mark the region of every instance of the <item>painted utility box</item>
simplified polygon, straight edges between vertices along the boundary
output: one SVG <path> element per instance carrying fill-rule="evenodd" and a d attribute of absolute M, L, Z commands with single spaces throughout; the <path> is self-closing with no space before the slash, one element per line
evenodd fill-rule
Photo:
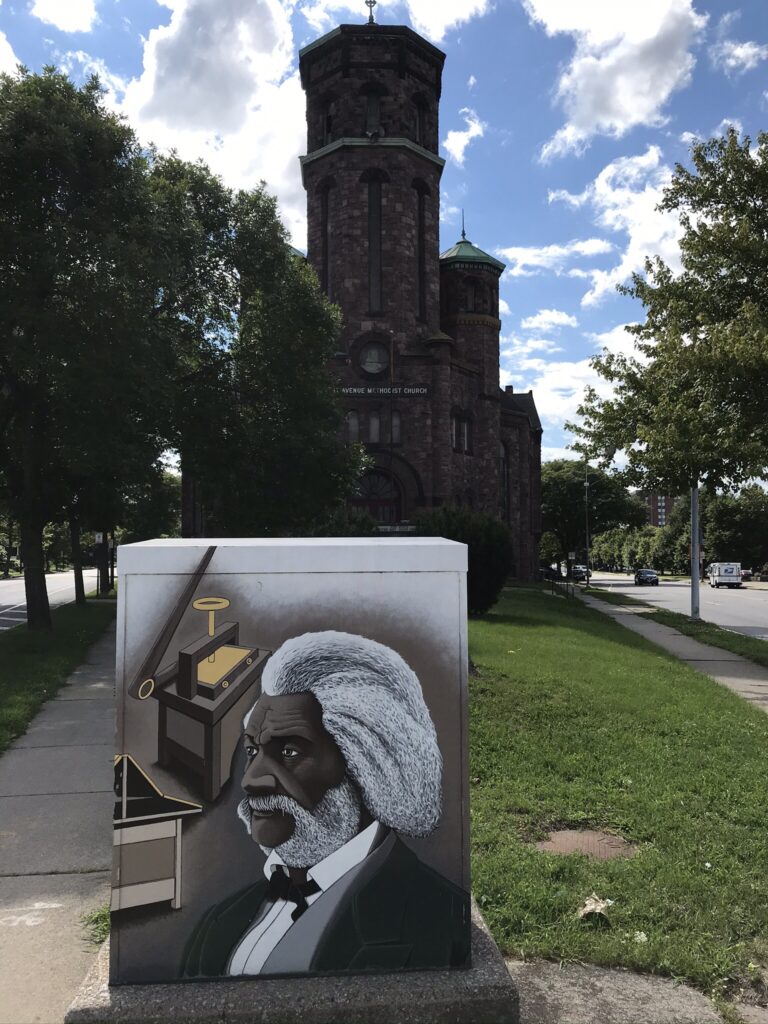
<path fill-rule="evenodd" d="M 470 942 L 467 757 L 466 547 L 437 538 L 318 539 L 162 540 L 120 547 L 117 674 L 118 714 L 111 960 L 111 983 L 468 967 Z"/>

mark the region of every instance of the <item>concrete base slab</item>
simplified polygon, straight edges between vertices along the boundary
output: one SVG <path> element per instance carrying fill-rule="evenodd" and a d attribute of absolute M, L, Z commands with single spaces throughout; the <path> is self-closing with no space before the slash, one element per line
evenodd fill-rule
<path fill-rule="evenodd" d="M 114 761 L 113 744 L 101 744 L 84 747 L 49 746 L 40 748 L 23 748 L 15 746 L 6 752 L 0 761 L 0 797 L 15 796 L 25 796 L 113 791 L 113 765 Z"/>
<path fill-rule="evenodd" d="M 722 1024 L 722 1019 L 709 1000 L 702 993 L 668 979 L 636 974 L 627 971 L 583 965 L 561 965 L 550 962 L 530 962 L 508 961 L 509 972 L 519 992 L 520 1004 L 520 1017 L 522 1024 Z"/>
<path fill-rule="evenodd" d="M 109 898 L 109 875 L 104 873 L 83 875 L 29 876 L 2 879 L 0 888 L 0 1024 L 50 1024 L 61 1021 L 85 974 L 94 962 L 96 951 L 83 934 L 81 916 L 106 903 Z"/>
<path fill-rule="evenodd" d="M 114 793 L 106 792 L 67 795 L 0 797 L 0 876 L 59 873 L 75 873 L 112 870 L 112 834 L 111 821 L 114 805 Z"/>
<path fill-rule="evenodd" d="M 479 915 L 473 923 L 472 946 L 473 966 L 466 970 L 439 971 L 333 977 L 297 978 L 108 987 L 108 951 L 106 945 L 66 1016 L 65 1024 L 217 1024 L 234 1022 L 268 1024 L 416 1024 L 519 1024 L 517 993 L 498 950 Z"/>

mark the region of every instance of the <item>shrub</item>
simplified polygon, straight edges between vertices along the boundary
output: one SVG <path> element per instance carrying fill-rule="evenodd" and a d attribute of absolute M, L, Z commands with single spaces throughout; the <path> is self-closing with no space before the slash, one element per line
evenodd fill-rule
<path fill-rule="evenodd" d="M 441 536 L 468 545 L 468 565 L 467 592 L 469 613 L 474 615 L 486 612 L 494 605 L 511 570 L 513 559 L 513 552 L 510 531 L 503 523 L 493 517 L 466 509 L 447 506 L 418 513 L 415 520 L 417 534 L 423 536 Z"/>
<path fill-rule="evenodd" d="M 378 535 L 377 523 L 367 512 L 349 508 L 345 506 L 335 511 L 324 520 L 314 526 L 309 532 L 309 536 L 346 537 L 371 536 Z"/>

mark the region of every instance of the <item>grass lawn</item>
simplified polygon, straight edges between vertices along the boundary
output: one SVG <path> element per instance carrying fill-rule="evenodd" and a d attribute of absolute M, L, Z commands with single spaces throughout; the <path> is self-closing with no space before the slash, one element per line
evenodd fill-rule
<path fill-rule="evenodd" d="M 109 598 L 89 601 L 84 608 L 71 603 L 54 609 L 52 615 L 54 627 L 51 632 L 33 632 L 22 626 L 0 633 L 0 753 L 25 731 L 28 724 L 46 700 L 53 696 L 70 674 L 82 661 L 89 646 L 98 639 L 115 616 L 116 602 Z"/>
<path fill-rule="evenodd" d="M 470 622 L 470 654 L 480 673 L 471 680 L 471 789 L 474 892 L 502 950 L 510 956 L 537 956 L 623 966 L 687 979 L 715 995 L 761 985 L 761 971 L 768 966 L 768 830 L 764 819 L 768 802 L 768 715 L 583 604 L 523 589 L 506 591 L 493 613 Z M 529 843 L 560 827 L 593 827 L 620 834 L 639 848 L 635 858 L 607 861 L 540 853 Z M 578 920 L 576 910 L 592 892 L 614 901 L 608 912 L 610 927 L 600 928 Z"/>

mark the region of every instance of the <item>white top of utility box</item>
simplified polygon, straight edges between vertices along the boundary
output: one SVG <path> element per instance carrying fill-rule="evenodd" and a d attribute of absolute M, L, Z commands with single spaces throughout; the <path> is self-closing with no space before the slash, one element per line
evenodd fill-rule
<path fill-rule="evenodd" d="M 351 538 L 230 538 L 160 539 L 125 545 L 118 547 L 118 569 L 121 574 L 185 574 L 194 572 L 207 549 L 214 545 L 216 549 L 206 574 L 279 573 L 427 572 L 467 572 L 467 545 L 441 538 L 425 537 L 355 537 Z"/>

